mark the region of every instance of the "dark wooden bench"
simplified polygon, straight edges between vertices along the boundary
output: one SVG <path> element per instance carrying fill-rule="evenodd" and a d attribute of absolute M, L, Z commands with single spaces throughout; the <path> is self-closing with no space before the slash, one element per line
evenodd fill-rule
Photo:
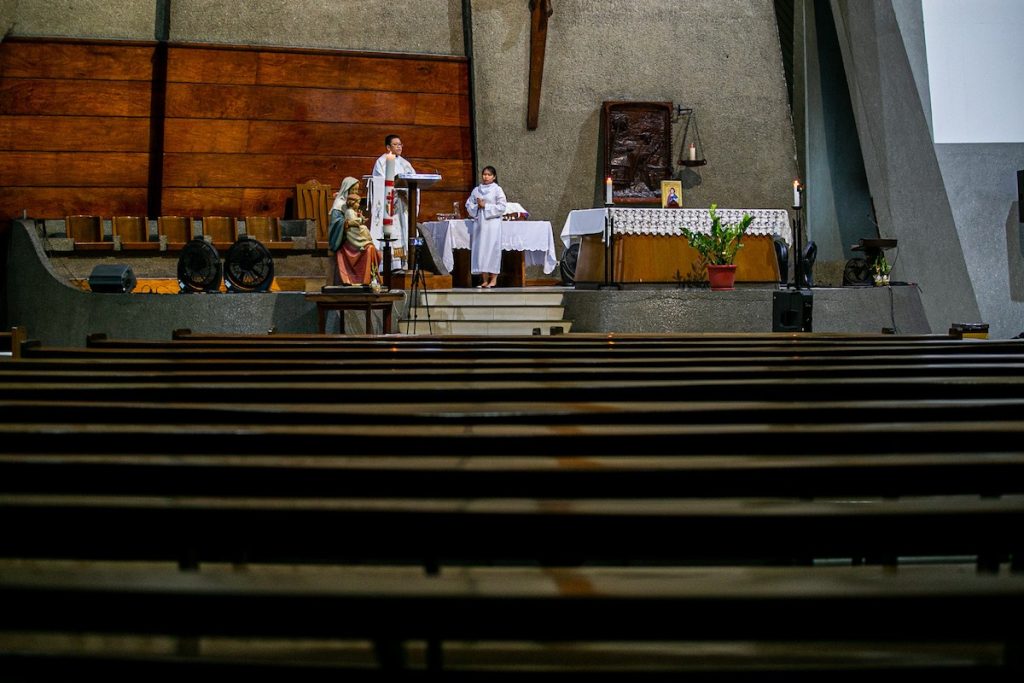
<path fill-rule="evenodd" d="M 287 574 L 245 571 L 193 572 L 117 569 L 59 571 L 17 570 L 0 573 L 0 629 L 85 634 L 148 634 L 195 642 L 208 638 L 233 637 L 252 643 L 264 639 L 366 639 L 373 642 L 380 671 L 397 676 L 409 664 L 406 645 L 419 639 L 429 643 L 424 668 L 403 673 L 444 674 L 454 645 L 460 642 L 592 643 L 603 648 L 610 641 L 639 643 L 694 642 L 703 644 L 703 656 L 688 680 L 723 680 L 728 657 L 712 643 L 798 643 L 818 650 L 816 677 L 837 670 L 863 676 L 866 669 L 828 663 L 826 652 L 838 643 L 850 643 L 875 660 L 866 672 L 930 674 L 928 680 L 951 680 L 950 676 L 981 680 L 1012 680 L 1020 675 L 1021 629 L 1019 615 L 1024 603 L 1024 575 L 967 575 L 950 567 L 917 567 L 894 572 L 871 567 L 815 569 L 812 581 L 804 568 L 714 568 L 612 569 L 462 568 L 427 576 L 394 568 L 350 568 Z M 174 673 L 228 671 L 227 664 L 195 652 L 182 658 L 128 656 L 129 670 L 149 681 L 167 665 Z M 39 656 L 28 659 L 36 673 L 68 669 L 125 672 L 125 661 L 67 657 L 55 661 Z M 922 643 L 942 643 L 947 654 L 901 662 L 879 657 L 900 645 L 919 652 Z M 773 665 L 747 663 L 751 681 L 806 670 L 798 659 Z M 631 680 L 652 673 L 644 665 L 618 664 L 617 671 Z M 969 651 L 971 645 L 995 655 L 970 662 L 951 653 Z M 569 673 L 594 675 L 594 661 L 575 660 Z M 287 670 L 289 679 L 304 677 L 301 664 L 288 669 L 270 665 L 275 675 Z M 538 675 L 536 663 L 521 655 L 518 670 Z M 23 659 L 0 657 L 0 666 L 26 668 Z M 633 654 L 649 662 L 657 660 L 650 649 Z M 463 675 L 483 673 L 468 666 Z"/>
<path fill-rule="evenodd" d="M 909 497 L 892 500 L 800 500 L 773 498 L 569 499 L 434 498 L 427 495 L 393 498 L 93 495 L 61 494 L 0 494 L 0 515 L 5 531 L 0 546 L 2 557 L 180 562 L 185 567 L 208 562 L 290 563 L 415 563 L 431 568 L 450 563 L 476 565 L 538 563 L 547 565 L 606 564 L 809 564 L 817 558 L 897 564 L 901 558 L 959 558 L 995 572 L 1002 562 L 1023 570 L 1024 494 L 981 499 L 977 496 Z"/>
<path fill-rule="evenodd" d="M 0 366 L 0 522 L 9 532 L 0 537 L 0 603 L 14 608 L 0 611 L 0 629 L 117 633 L 133 611 L 144 612 L 129 631 L 184 637 L 368 638 L 384 671 L 404 665 L 402 642 L 425 639 L 429 669 L 442 668 L 449 641 L 743 640 L 797 644 L 804 639 L 891 640 L 907 647 L 924 640 L 998 647 L 999 657 L 952 667 L 926 657 L 928 674 L 1011 678 L 1020 671 L 1020 621 L 1000 612 L 998 626 L 965 624 L 996 602 L 1008 613 L 1020 602 L 1024 505 L 1021 400 L 1020 344 L 923 340 L 919 343 L 662 344 L 473 345 L 307 344 L 299 338 L 282 345 L 214 340 L 56 350 L 24 344 L 27 359 Z M 125 657 L 31 656 L 4 648 L 0 637 L 0 664 L 51 671 L 90 665 L 104 674 L 125 664 Z M 196 655 L 165 671 L 209 672 L 210 661 Z M 137 678 L 161 671 L 158 658 L 139 657 Z M 127 563 L 159 562 L 171 568 L 133 574 Z M 888 569 L 820 565 L 882 563 Z M 465 587 L 447 584 L 451 576 L 466 576 Z M 80 569 L 59 571 L 66 559 Z"/>

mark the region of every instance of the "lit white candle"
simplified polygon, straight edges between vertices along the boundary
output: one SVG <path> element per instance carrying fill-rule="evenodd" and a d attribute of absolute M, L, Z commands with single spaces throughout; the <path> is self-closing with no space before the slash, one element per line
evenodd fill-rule
<path fill-rule="evenodd" d="M 607 177 L 605 183 L 605 204 L 610 205 L 613 203 L 613 185 L 611 177 Z"/>
<path fill-rule="evenodd" d="M 793 207 L 798 209 L 801 205 L 801 201 L 800 184 L 798 179 L 793 181 Z"/>
<path fill-rule="evenodd" d="M 696 161 L 696 150 L 695 143 L 690 143 L 689 148 L 689 161 Z"/>
<path fill-rule="evenodd" d="M 394 186 L 396 157 L 393 153 L 387 152 L 385 159 L 385 195 L 386 211 L 383 220 L 383 234 L 385 239 L 389 239 L 392 232 L 394 211 Z"/>

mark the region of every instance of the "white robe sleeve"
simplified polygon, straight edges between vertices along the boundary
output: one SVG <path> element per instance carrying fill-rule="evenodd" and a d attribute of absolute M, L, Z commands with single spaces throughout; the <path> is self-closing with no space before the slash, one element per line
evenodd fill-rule
<path fill-rule="evenodd" d="M 472 218 L 477 218 L 478 208 L 477 202 L 478 195 L 475 187 L 466 201 L 465 205 L 468 215 Z"/>
<path fill-rule="evenodd" d="M 500 186 L 495 186 L 495 202 L 487 204 L 484 209 L 484 217 L 489 219 L 502 217 L 506 209 L 507 202 L 505 194 Z"/>

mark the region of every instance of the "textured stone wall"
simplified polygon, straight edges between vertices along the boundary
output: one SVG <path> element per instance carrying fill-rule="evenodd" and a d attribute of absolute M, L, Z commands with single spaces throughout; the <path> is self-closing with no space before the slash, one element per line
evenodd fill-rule
<path fill-rule="evenodd" d="M 176 0 L 172 3 L 171 40 L 256 45 L 269 45 L 455 55 L 463 55 L 462 0 L 417 0 L 413 2 L 386 2 L 382 0 L 260 0 L 253 2 L 239 2 L 235 0 Z"/>
<path fill-rule="evenodd" d="M 479 0 L 473 1 L 473 35 L 478 163 L 495 165 L 508 198 L 524 204 L 534 218 L 551 220 L 558 233 L 570 209 L 595 207 L 599 195 L 599 127 L 602 102 L 609 100 L 670 101 L 695 109 L 707 165 L 684 171 L 684 206 L 705 207 L 713 201 L 724 207 L 786 208 L 791 204 L 791 181 L 796 175 L 795 150 L 773 6 L 769 0 L 693 0 L 683 3 L 672 0 L 608 0 L 599 4 L 582 0 L 556 0 L 550 21 L 538 129 L 529 132 L 526 127 L 529 51 L 529 15 L 525 1 Z M 683 130 L 677 128 L 672 132 L 676 158 Z"/>
<path fill-rule="evenodd" d="M 108 0 L 15 0 L 0 6 L 0 11 L 10 11 L 9 15 L 0 15 L 5 19 L 9 18 L 11 35 L 136 40 L 153 40 L 157 4 L 152 0 L 123 0 L 115 2 Z"/>

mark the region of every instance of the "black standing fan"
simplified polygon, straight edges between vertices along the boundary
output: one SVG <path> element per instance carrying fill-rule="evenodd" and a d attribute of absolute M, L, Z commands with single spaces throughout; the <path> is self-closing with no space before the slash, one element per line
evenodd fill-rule
<path fill-rule="evenodd" d="M 265 292 L 269 290 L 274 276 L 273 260 L 268 249 L 258 241 L 252 238 L 243 236 L 230 247 L 225 257 L 224 274 L 228 291 L 249 292 Z"/>
<path fill-rule="evenodd" d="M 196 237 L 185 245 L 179 257 L 177 269 L 180 291 L 184 293 L 203 292 L 213 292 L 219 290 L 222 277 L 222 268 L 218 252 L 213 245 L 207 242 L 201 237 Z"/>
<path fill-rule="evenodd" d="M 560 265 L 560 272 L 563 285 L 573 285 L 575 281 L 575 273 L 580 247 L 580 243 L 576 242 L 570 245 L 563 253 Z"/>

